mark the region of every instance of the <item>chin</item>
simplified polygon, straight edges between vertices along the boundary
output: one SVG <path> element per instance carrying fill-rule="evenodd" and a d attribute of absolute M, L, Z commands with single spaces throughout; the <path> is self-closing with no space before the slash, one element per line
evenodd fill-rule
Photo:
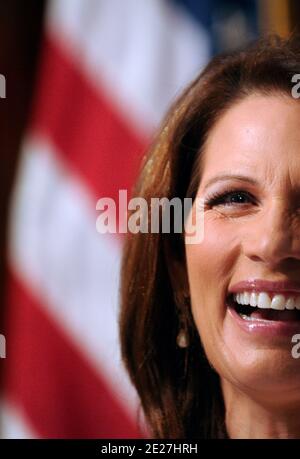
<path fill-rule="evenodd" d="M 262 349 L 244 350 L 236 348 L 230 352 L 226 353 L 227 357 L 221 366 L 219 374 L 225 380 L 240 391 L 252 397 L 268 402 L 276 404 L 299 401 L 300 403 L 300 361 L 292 358 L 290 351 L 279 349 Z"/>

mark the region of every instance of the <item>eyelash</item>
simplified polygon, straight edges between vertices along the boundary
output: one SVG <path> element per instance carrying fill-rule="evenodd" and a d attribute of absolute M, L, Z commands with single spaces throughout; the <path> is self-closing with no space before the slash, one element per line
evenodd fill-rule
<path fill-rule="evenodd" d="M 223 205 L 243 205 L 248 203 L 229 202 L 227 203 L 224 202 L 226 198 L 236 195 L 239 195 L 248 198 L 251 202 L 255 202 L 255 200 L 253 196 L 249 193 L 243 190 L 226 190 L 228 191 L 218 192 L 213 193 L 206 199 L 206 203 L 210 206 Z"/>

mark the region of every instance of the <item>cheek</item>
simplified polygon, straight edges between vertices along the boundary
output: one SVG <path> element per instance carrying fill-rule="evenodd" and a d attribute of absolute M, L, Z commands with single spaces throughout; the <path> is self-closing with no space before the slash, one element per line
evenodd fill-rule
<path fill-rule="evenodd" d="M 204 300 L 218 296 L 224 292 L 224 288 L 227 288 L 229 281 L 235 270 L 237 263 L 240 243 L 237 236 L 234 232 L 232 225 L 216 218 L 205 217 L 204 233 L 204 237 L 201 243 L 193 245 L 186 245 L 186 256 L 189 280 L 192 299 L 196 306 L 200 298 Z"/>
<path fill-rule="evenodd" d="M 223 325 L 226 309 L 224 300 L 226 295 L 231 278 L 236 269 L 239 252 L 239 242 L 233 231 L 232 225 L 220 221 L 216 219 L 206 218 L 205 222 L 204 237 L 202 242 L 198 244 L 186 246 L 186 256 L 193 317 L 201 339 L 203 346 L 210 361 L 214 361 L 216 352 L 220 355 L 219 342 L 220 344 L 224 341 L 223 330 Z"/>

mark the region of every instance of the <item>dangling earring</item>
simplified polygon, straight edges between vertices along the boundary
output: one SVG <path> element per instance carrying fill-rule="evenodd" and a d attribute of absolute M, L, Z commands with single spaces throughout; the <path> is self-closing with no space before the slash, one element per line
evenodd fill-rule
<path fill-rule="evenodd" d="M 182 291 L 178 292 L 179 291 L 175 292 L 175 301 L 178 307 L 179 323 L 179 331 L 177 335 L 176 340 L 177 346 L 183 349 L 188 347 L 189 345 L 188 327 L 186 321 L 185 317 L 185 313 L 183 313 L 183 310 L 190 307 L 190 299 L 189 295 L 186 295 L 181 292 Z"/>
<path fill-rule="evenodd" d="M 181 329 L 180 329 L 176 339 L 177 346 L 181 348 L 187 348 L 189 344 L 189 342 L 188 337 L 186 332 L 183 328 Z"/>

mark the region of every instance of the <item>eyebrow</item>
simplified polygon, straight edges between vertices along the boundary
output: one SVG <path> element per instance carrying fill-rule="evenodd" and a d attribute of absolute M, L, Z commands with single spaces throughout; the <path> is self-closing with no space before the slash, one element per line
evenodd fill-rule
<path fill-rule="evenodd" d="M 206 184 L 204 188 L 204 190 L 214 183 L 221 181 L 225 181 L 234 179 L 235 180 L 251 183 L 253 185 L 258 185 L 258 181 L 255 179 L 251 177 L 243 175 L 237 174 L 229 174 L 228 173 L 224 174 L 218 175 L 210 179 Z"/>

